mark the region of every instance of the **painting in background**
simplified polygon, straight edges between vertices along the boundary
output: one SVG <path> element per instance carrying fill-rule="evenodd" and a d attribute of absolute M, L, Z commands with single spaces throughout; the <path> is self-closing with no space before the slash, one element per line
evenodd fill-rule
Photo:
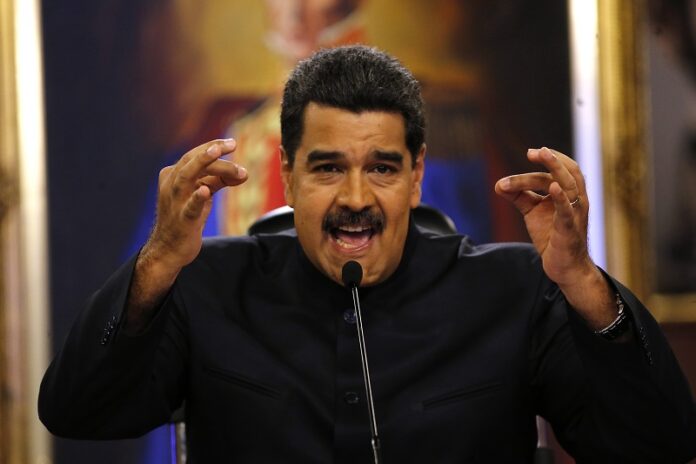
<path fill-rule="evenodd" d="M 279 92 L 290 67 L 317 47 L 359 42 L 375 45 L 397 56 L 422 82 L 428 117 L 426 174 L 422 201 L 442 209 L 454 219 L 458 229 L 478 242 L 497 240 L 527 240 L 519 213 L 493 193 L 493 181 L 504 175 L 532 169 L 525 157 L 527 147 L 551 146 L 570 154 L 571 141 L 566 3 L 553 0 L 507 0 L 494 6 L 482 0 L 185 0 L 68 0 L 61 2 L 43 2 L 46 84 L 54 350 L 59 348 L 73 319 L 88 297 L 124 259 L 144 242 L 153 220 L 157 172 L 192 147 L 207 140 L 230 135 L 239 138 L 238 158 L 250 171 L 250 181 L 219 196 L 206 233 L 242 233 L 256 216 L 283 203 L 277 164 Z M 169 430 L 165 427 L 141 439 L 102 444 L 56 440 L 56 463 L 169 463 Z"/>
<path fill-rule="evenodd" d="M 548 145 L 567 152 L 570 145 L 566 27 L 564 8 L 550 2 L 532 7 L 524 1 L 508 1 L 493 11 L 480 1 L 439 0 L 435 1 L 304 0 L 234 3 L 212 0 L 205 3 L 177 2 L 145 23 L 148 44 L 140 47 L 139 94 L 145 128 L 151 120 L 164 119 L 150 129 L 153 142 L 175 147 L 171 162 L 188 148 L 213 137 L 234 136 L 240 144 L 234 157 L 250 171 L 250 180 L 243 188 L 226 190 L 220 197 L 213 216 L 214 230 L 228 234 L 243 234 L 252 222 L 266 211 L 285 204 L 279 173 L 279 137 L 278 114 L 283 80 L 294 64 L 319 48 L 351 43 L 365 43 L 378 46 L 400 58 L 422 82 L 428 111 L 428 161 L 422 200 L 442 209 L 453 218 L 459 229 L 477 240 L 524 240 L 526 235 L 516 211 L 496 198 L 490 186 L 499 177 L 510 172 L 529 169 L 525 161 L 526 147 Z M 557 18 L 544 24 L 539 18 Z"/>
<path fill-rule="evenodd" d="M 654 283 L 656 291 L 662 293 L 681 293 L 696 292 L 696 2 L 692 0 L 650 0 L 652 19 L 651 28 L 647 35 L 649 67 L 648 92 L 651 114 L 650 123 L 653 183 L 650 194 L 652 218 L 650 224 L 652 241 L 651 249 L 655 250 Z"/>

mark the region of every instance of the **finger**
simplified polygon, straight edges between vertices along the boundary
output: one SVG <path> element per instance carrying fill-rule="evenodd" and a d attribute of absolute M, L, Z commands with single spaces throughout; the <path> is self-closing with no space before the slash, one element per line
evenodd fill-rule
<path fill-rule="evenodd" d="M 545 196 L 540 195 L 530 190 L 508 190 L 505 186 L 509 178 L 504 178 L 496 183 L 495 188 L 496 193 L 512 203 L 524 216 L 543 200 L 544 200 Z"/>
<path fill-rule="evenodd" d="M 586 189 L 584 176 L 580 168 L 578 163 L 572 158 L 554 149 L 550 149 L 565 166 L 571 174 L 575 180 L 578 187 L 579 193 L 581 195 L 586 195 Z"/>
<path fill-rule="evenodd" d="M 200 218 L 206 207 L 207 203 L 212 202 L 212 194 L 209 188 L 205 185 L 200 185 L 191 195 L 184 206 L 183 213 L 184 217 L 191 220 L 195 220 Z"/>
<path fill-rule="evenodd" d="M 174 166 L 166 166 L 160 170 L 158 178 L 158 185 L 161 191 L 161 189 L 163 184 L 167 182 L 171 176 L 174 170 Z"/>
<path fill-rule="evenodd" d="M 554 222 L 554 226 L 556 229 L 564 234 L 569 234 L 575 232 L 575 209 L 570 205 L 570 201 L 566 193 L 558 183 L 554 181 L 549 188 L 549 192 L 554 204 L 555 209 Z"/>
<path fill-rule="evenodd" d="M 219 145 L 223 152 L 221 156 L 233 152 L 236 148 L 236 140 L 231 138 L 227 139 L 216 139 L 202 144 L 190 150 L 182 156 L 176 164 L 176 166 L 180 169 L 187 165 L 191 160 L 207 151 L 212 147 Z"/>
<path fill-rule="evenodd" d="M 568 168 L 568 165 L 576 163 L 573 160 L 559 152 L 556 152 L 544 147 L 540 149 L 528 149 L 528 159 L 533 162 L 542 164 L 547 168 L 554 179 L 569 196 L 574 199 L 580 194 L 578 183 L 573 175 Z"/>
<path fill-rule="evenodd" d="M 198 186 L 197 179 L 204 175 L 205 168 L 217 160 L 222 156 L 233 151 L 236 147 L 236 142 L 232 139 L 212 141 L 199 146 L 185 154 L 175 166 L 175 170 L 171 177 L 172 192 L 176 195 L 182 195 L 187 198 Z"/>
<path fill-rule="evenodd" d="M 554 180 L 551 174 L 542 172 L 534 172 L 532 173 L 528 173 L 509 176 L 500 180 L 499 183 L 502 190 L 508 193 L 519 192 L 524 190 L 528 190 L 547 193 L 550 185 Z"/>
<path fill-rule="evenodd" d="M 205 175 L 204 171 L 206 167 L 218 159 L 222 155 L 223 151 L 218 144 L 210 144 L 206 150 L 198 153 L 188 159 L 188 161 L 181 167 L 181 161 L 175 166 L 175 170 L 170 177 L 171 186 L 171 190 L 175 196 L 180 196 L 187 199 L 200 185 L 198 179 Z"/>
<path fill-rule="evenodd" d="M 199 178 L 197 182 L 198 187 L 203 186 L 207 186 L 212 196 L 218 191 L 226 186 L 219 177 L 215 176 L 204 176 L 206 177 Z"/>
<path fill-rule="evenodd" d="M 178 177 L 184 180 L 190 180 L 198 178 L 204 171 L 207 167 L 216 161 L 222 156 L 232 151 L 236 145 L 233 139 L 220 142 L 216 141 L 209 144 L 205 150 L 200 150 L 183 165 L 178 173 Z"/>
<path fill-rule="evenodd" d="M 226 187 L 235 186 L 245 182 L 248 178 L 246 177 L 242 179 L 237 179 L 232 182 L 218 176 L 205 176 L 198 179 L 197 183 L 200 187 L 200 185 L 205 185 L 211 190 L 211 194 L 215 194 L 220 190 Z"/>
<path fill-rule="evenodd" d="M 205 167 L 203 173 L 208 177 L 212 176 L 218 178 L 221 184 L 220 188 L 228 186 L 233 186 L 238 185 L 246 181 L 248 177 L 248 172 L 244 167 L 235 163 L 225 160 L 218 159 L 211 164 Z"/>

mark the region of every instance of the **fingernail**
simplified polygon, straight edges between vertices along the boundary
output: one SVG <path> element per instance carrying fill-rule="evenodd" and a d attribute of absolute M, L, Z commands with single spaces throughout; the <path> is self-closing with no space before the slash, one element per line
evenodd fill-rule
<path fill-rule="evenodd" d="M 223 140 L 223 143 L 226 149 L 231 149 L 235 147 L 236 146 L 236 142 L 235 139 L 231 138 L 230 138 Z"/>
<path fill-rule="evenodd" d="M 507 177 L 500 180 L 499 184 L 502 190 L 509 190 L 511 186 L 511 181 L 509 177 Z"/>
<path fill-rule="evenodd" d="M 556 157 L 555 153 L 550 149 L 546 147 L 543 147 L 542 150 L 544 151 L 545 155 L 548 159 L 555 159 Z"/>
<path fill-rule="evenodd" d="M 237 166 L 237 170 L 238 178 L 243 178 L 247 176 L 247 170 L 242 166 Z"/>

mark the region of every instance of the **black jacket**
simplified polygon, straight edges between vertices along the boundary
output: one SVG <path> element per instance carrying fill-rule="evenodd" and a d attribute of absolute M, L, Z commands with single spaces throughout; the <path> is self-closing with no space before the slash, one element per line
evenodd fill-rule
<path fill-rule="evenodd" d="M 656 322 L 630 292 L 614 281 L 634 319 L 635 341 L 622 344 L 611 343 L 591 333 L 544 274 L 537 254 L 530 246 L 519 244 L 473 246 L 462 236 L 430 236 L 411 229 L 401 265 L 383 284 L 361 290 L 362 310 L 384 463 L 452 463 L 531 462 L 536 442 L 535 414 L 548 418 L 563 446 L 581 463 L 684 462 L 696 452 L 696 410 L 687 384 Z M 131 338 L 118 330 L 135 259 L 123 266 L 92 299 L 75 324 L 63 348 L 45 374 L 39 401 L 40 417 L 53 433 L 67 437 L 97 439 L 136 437 L 167 421 L 185 398 L 189 462 L 283 463 L 370 463 L 369 426 L 350 292 L 323 276 L 306 258 L 293 234 L 208 240 L 198 258 L 183 270 L 154 320 L 143 334 Z"/>

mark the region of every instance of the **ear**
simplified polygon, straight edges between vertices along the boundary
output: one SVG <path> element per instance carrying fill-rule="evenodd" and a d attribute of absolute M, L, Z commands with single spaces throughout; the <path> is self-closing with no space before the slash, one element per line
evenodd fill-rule
<path fill-rule="evenodd" d="M 410 203 L 411 209 L 415 208 L 420 204 L 422 192 L 421 188 L 425 167 L 424 160 L 426 152 L 426 146 L 424 143 L 420 149 L 413 167 Z"/>
<path fill-rule="evenodd" d="M 281 176 L 284 187 L 284 194 L 286 202 L 290 207 L 294 207 L 293 186 L 293 174 L 292 169 L 293 169 L 288 156 L 283 146 L 279 147 L 280 154 L 281 172 Z"/>

